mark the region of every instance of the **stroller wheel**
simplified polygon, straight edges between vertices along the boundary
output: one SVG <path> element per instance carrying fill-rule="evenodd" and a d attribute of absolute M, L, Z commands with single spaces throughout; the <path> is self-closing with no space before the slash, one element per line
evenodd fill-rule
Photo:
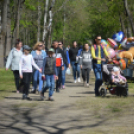
<path fill-rule="evenodd" d="M 122 93 L 123 96 L 126 97 L 129 95 L 128 90 L 129 89 L 124 89 Z"/>
<path fill-rule="evenodd" d="M 100 92 L 100 96 L 105 97 L 107 93 L 107 90 L 105 88 L 101 88 Z"/>

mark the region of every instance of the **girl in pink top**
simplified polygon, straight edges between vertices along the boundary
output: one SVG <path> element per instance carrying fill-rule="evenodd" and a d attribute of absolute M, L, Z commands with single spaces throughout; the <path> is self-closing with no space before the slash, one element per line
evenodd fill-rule
<path fill-rule="evenodd" d="M 26 99 L 31 100 L 28 96 L 28 92 L 30 85 L 32 73 L 32 66 L 33 66 L 38 70 L 41 72 L 42 72 L 40 68 L 36 65 L 34 60 L 31 54 L 29 54 L 29 52 L 31 48 L 29 46 L 25 45 L 23 49 L 24 49 L 24 53 L 21 58 L 19 64 L 19 70 L 20 78 L 23 79 L 24 86 L 22 99 Z"/>

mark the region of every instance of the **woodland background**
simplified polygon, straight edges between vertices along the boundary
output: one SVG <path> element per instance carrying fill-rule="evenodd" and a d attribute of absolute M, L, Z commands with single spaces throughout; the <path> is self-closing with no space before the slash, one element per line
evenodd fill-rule
<path fill-rule="evenodd" d="M 100 34 L 104 39 L 112 36 L 116 32 L 122 30 L 127 37 L 134 36 L 134 0 L 0 0 L 0 67 L 4 67 L 4 56 L 5 58 L 13 47 L 16 39 L 21 39 L 25 45 L 26 44 L 32 46 L 38 41 L 44 41 L 44 42 L 48 48 L 51 44 L 52 40 L 62 40 L 65 46 L 71 45 L 73 40 L 78 41 L 79 45 L 81 45 L 91 39 L 93 39 L 96 34 Z"/>

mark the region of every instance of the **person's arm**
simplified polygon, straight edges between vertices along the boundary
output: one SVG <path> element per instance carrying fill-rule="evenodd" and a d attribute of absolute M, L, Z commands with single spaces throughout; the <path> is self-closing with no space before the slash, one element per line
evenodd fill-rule
<path fill-rule="evenodd" d="M 93 59 L 96 59 L 95 52 L 95 50 L 93 46 L 91 46 L 91 54 Z"/>
<path fill-rule="evenodd" d="M 41 71 L 41 70 L 37 65 L 34 60 L 32 56 L 31 57 L 31 62 L 34 67 L 38 70 Z"/>
<path fill-rule="evenodd" d="M 109 55 L 107 50 L 105 46 L 103 49 L 105 56 L 109 58 Z"/>
<path fill-rule="evenodd" d="M 13 50 L 11 50 L 8 56 L 8 58 L 6 64 L 6 69 L 9 69 L 10 66 L 12 61 L 13 55 Z"/>
<path fill-rule="evenodd" d="M 79 63 L 82 69 L 82 63 L 83 57 L 83 53 L 81 52 L 79 59 L 80 57 L 80 63 Z"/>
<path fill-rule="evenodd" d="M 68 51 L 66 51 L 66 55 L 68 62 L 68 64 L 70 64 L 70 60 Z"/>
<path fill-rule="evenodd" d="M 42 75 L 46 76 L 45 75 L 44 73 L 45 71 L 46 59 L 46 57 L 43 61 L 43 66 Z"/>
<path fill-rule="evenodd" d="M 58 79 L 58 75 L 56 67 L 56 60 L 54 66 L 54 67 L 56 78 L 57 81 Z"/>
<path fill-rule="evenodd" d="M 61 53 L 60 51 L 62 58 L 61 57 L 62 62 L 62 66 L 64 66 L 65 60 L 64 53 L 60 48 Z"/>

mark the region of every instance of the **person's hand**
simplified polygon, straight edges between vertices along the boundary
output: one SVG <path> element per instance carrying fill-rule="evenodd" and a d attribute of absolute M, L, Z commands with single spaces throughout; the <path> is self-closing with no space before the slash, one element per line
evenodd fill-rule
<path fill-rule="evenodd" d="M 56 80 L 58 80 L 58 76 L 56 76 Z"/>
<path fill-rule="evenodd" d="M 82 65 L 80 67 L 82 70 Z"/>
<path fill-rule="evenodd" d="M 23 79 L 23 75 L 20 75 L 20 78 Z"/>
<path fill-rule="evenodd" d="M 39 72 L 42 73 L 42 69 L 40 69 Z"/>
<path fill-rule="evenodd" d="M 70 68 L 71 67 L 69 63 L 68 68 Z"/>
<path fill-rule="evenodd" d="M 112 62 L 112 59 L 110 58 L 107 60 L 110 62 Z"/>
<path fill-rule="evenodd" d="M 62 66 L 62 70 L 64 70 L 64 66 Z"/>
<path fill-rule="evenodd" d="M 8 69 L 9 68 L 6 68 L 6 72 Z"/>
<path fill-rule="evenodd" d="M 104 62 L 107 60 L 103 58 L 100 60 Z"/>
<path fill-rule="evenodd" d="M 94 58 L 97 60 L 101 60 L 102 59 L 98 57 Z"/>

